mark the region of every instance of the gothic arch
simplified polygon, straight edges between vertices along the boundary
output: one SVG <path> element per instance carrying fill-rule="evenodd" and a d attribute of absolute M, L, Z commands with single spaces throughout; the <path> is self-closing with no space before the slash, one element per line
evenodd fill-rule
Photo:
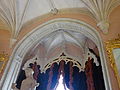
<path fill-rule="evenodd" d="M 31 32 L 26 35 L 16 46 L 15 49 L 14 49 L 7 66 L 5 72 L 1 81 L 1 86 L 2 90 L 10 90 L 11 88 L 12 82 L 13 84 L 16 80 L 23 60 L 25 55 L 29 50 L 32 47 L 37 44 L 39 40 L 45 36 L 51 33 L 60 29 L 76 31 L 83 34 L 84 35 L 89 38 L 97 45 L 99 52 L 101 60 L 102 67 L 106 90 L 112 90 L 107 68 L 106 59 L 104 53 L 103 44 L 99 34 L 94 28 L 87 24 L 81 21 L 73 19 L 65 18 L 61 18 L 57 19 L 51 20 L 43 24 L 36 28 Z"/>

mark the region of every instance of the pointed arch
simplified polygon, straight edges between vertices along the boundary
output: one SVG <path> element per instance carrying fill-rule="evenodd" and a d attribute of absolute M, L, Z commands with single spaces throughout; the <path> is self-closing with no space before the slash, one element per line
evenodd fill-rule
<path fill-rule="evenodd" d="M 94 28 L 87 24 L 81 21 L 73 19 L 65 18 L 59 18 L 57 19 L 51 20 L 43 24 L 36 28 L 31 32 L 30 32 L 18 43 L 13 51 L 13 52 L 7 65 L 5 72 L 1 81 L 1 84 L 2 90 L 10 90 L 12 83 L 14 83 L 16 80 L 20 69 L 22 64 L 22 62 L 26 54 L 29 50 L 32 47 L 36 45 L 39 41 L 40 40 L 45 36 L 50 34 L 51 33 L 60 29 L 69 30 L 75 31 L 80 33 L 91 39 L 97 46 L 98 48 L 101 60 L 102 67 L 106 90 L 112 90 L 107 68 L 106 59 L 104 53 L 103 44 L 99 34 Z"/>

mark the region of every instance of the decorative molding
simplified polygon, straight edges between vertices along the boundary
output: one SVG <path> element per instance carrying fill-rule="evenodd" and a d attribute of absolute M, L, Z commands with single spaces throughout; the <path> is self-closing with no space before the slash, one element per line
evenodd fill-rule
<path fill-rule="evenodd" d="M 99 66 L 99 62 L 97 60 L 96 56 L 93 54 L 88 50 L 87 51 L 85 55 L 85 59 L 84 60 L 83 58 L 84 62 L 80 62 L 79 60 L 76 60 L 69 56 L 69 57 L 65 54 L 64 53 L 66 52 L 64 52 L 58 57 L 55 58 L 57 59 L 52 60 L 51 59 L 49 63 L 49 59 L 47 63 L 41 63 L 40 64 L 41 60 L 46 60 L 44 59 L 40 59 L 37 55 L 31 59 L 29 60 L 27 60 L 27 61 L 22 68 L 23 70 L 29 67 L 29 64 L 32 63 L 36 62 L 38 66 L 39 64 L 41 68 L 40 67 L 41 72 L 46 72 L 47 69 L 51 67 L 53 63 L 55 63 L 59 64 L 61 60 L 62 62 L 62 60 L 65 61 L 66 64 L 71 61 L 73 64 L 73 68 L 75 66 L 79 68 L 79 72 L 84 71 L 85 67 L 85 64 L 87 60 L 88 62 L 88 57 L 90 57 L 91 60 L 93 57 L 94 61 L 94 64 L 95 62 L 96 66 Z M 88 54 L 89 52 L 89 55 Z"/>
<path fill-rule="evenodd" d="M 80 63 L 80 62 L 77 61 L 69 57 L 68 57 L 63 53 L 60 55 L 61 56 L 52 61 L 47 64 L 44 68 L 43 72 L 46 72 L 47 69 L 51 67 L 53 63 L 55 63 L 59 64 L 61 60 L 62 62 L 62 60 L 65 61 L 66 65 L 68 62 L 72 62 L 73 64 L 73 68 L 75 66 L 79 68 L 79 72 L 84 71 L 84 69 Z"/>
<path fill-rule="evenodd" d="M 106 21 L 102 21 L 98 23 L 97 26 L 101 29 L 104 34 L 108 34 L 109 24 L 110 23 Z"/>
<path fill-rule="evenodd" d="M 21 61 L 21 57 L 17 55 L 16 56 L 14 61 L 18 63 L 22 62 Z"/>
<path fill-rule="evenodd" d="M 51 8 L 51 12 L 54 16 L 55 15 L 58 13 L 58 9 L 57 8 L 53 8 L 52 10 Z"/>
<path fill-rule="evenodd" d="M 98 61 L 96 56 L 94 56 L 96 55 L 91 52 L 90 51 L 87 47 L 87 50 L 85 52 L 85 56 L 84 63 L 83 62 L 84 66 L 85 69 L 85 65 L 86 61 L 88 61 L 89 56 L 91 60 L 93 57 L 94 61 L 94 64 L 95 62 L 96 66 L 99 66 L 100 65 Z"/>
<path fill-rule="evenodd" d="M 88 62 L 88 58 L 89 56 L 91 60 L 93 57 L 94 61 L 94 64 L 95 62 L 96 66 L 99 66 L 99 61 L 98 63 L 97 59 L 94 54 L 92 54 L 89 50 L 87 53 L 86 51 L 86 56 L 84 60 L 83 58 L 84 62 L 82 62 L 82 63 L 77 60 L 71 58 L 67 56 L 65 56 L 67 55 L 63 53 L 57 58 L 48 63 L 44 68 L 45 69 L 40 71 L 44 72 L 49 68 L 51 67 L 53 63 L 55 63 L 59 64 L 61 60 L 62 62 L 62 60 L 65 61 L 66 64 L 71 61 L 73 64 L 73 68 L 74 66 L 78 67 L 79 71 L 79 72 L 84 71 L 85 67 L 85 64 L 87 60 Z M 89 52 L 90 55 L 88 55 Z"/>

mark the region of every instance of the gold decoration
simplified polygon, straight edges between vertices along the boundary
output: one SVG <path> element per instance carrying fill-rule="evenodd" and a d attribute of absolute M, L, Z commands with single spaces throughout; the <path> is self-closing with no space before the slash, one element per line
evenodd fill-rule
<path fill-rule="evenodd" d="M 119 87 L 120 89 L 120 71 L 118 71 L 118 67 L 120 67 L 120 66 L 116 65 L 118 64 L 116 61 L 115 56 L 113 52 L 113 50 L 118 49 L 120 49 L 120 36 L 119 34 L 117 39 L 107 41 L 106 44 L 107 53 L 110 61 L 111 66 L 113 69 L 116 77 L 118 81 Z M 120 56 L 120 51 L 119 54 Z M 119 60 L 119 62 L 120 62 L 120 61 Z"/>
<path fill-rule="evenodd" d="M 6 54 L 3 52 L 1 53 L 0 54 L 0 74 L 2 72 L 5 66 L 7 61 L 8 61 L 8 54 Z"/>

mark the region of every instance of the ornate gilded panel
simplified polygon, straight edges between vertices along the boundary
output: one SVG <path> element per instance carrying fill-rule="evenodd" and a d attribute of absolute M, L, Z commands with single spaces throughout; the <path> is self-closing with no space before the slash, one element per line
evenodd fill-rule
<path fill-rule="evenodd" d="M 119 38 L 112 40 L 110 40 L 107 42 L 106 43 L 107 54 L 108 54 L 111 66 L 113 69 L 116 77 L 119 84 L 119 89 L 120 87 L 120 36 L 119 34 Z"/>
<path fill-rule="evenodd" d="M 8 61 L 8 55 L 3 52 L 4 53 L 0 53 L 0 74 L 2 72 L 5 66 L 7 61 Z"/>

